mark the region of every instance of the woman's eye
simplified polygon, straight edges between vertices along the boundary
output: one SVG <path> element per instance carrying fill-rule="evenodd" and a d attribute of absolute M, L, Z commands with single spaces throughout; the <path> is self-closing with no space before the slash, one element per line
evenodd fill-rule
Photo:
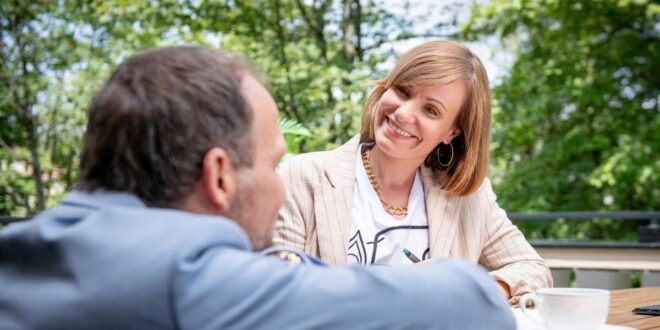
<path fill-rule="evenodd" d="M 410 95 L 410 94 L 407 88 L 403 86 L 397 86 L 394 88 L 398 91 L 397 92 L 406 97 L 409 97 Z"/>
<path fill-rule="evenodd" d="M 426 112 L 430 114 L 430 115 L 437 116 L 438 114 L 438 112 L 434 107 L 428 106 L 424 108 Z"/>

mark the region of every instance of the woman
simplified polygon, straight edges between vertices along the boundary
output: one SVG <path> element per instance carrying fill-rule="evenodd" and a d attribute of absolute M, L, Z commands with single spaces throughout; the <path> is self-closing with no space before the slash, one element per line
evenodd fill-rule
<path fill-rule="evenodd" d="M 402 251 L 406 249 L 421 259 L 452 257 L 477 262 L 488 269 L 501 288 L 504 295 L 514 304 L 523 293 L 553 285 L 549 269 L 498 205 L 486 173 L 489 161 L 490 95 L 487 75 L 479 59 L 464 46 L 449 40 L 424 43 L 405 54 L 386 78 L 376 83 L 364 109 L 361 133 L 336 150 L 305 154 L 294 157 L 280 166 L 280 174 L 287 189 L 287 201 L 279 213 L 274 240 L 275 245 L 286 245 L 300 248 L 330 264 L 367 264 L 404 265 L 412 263 Z"/>

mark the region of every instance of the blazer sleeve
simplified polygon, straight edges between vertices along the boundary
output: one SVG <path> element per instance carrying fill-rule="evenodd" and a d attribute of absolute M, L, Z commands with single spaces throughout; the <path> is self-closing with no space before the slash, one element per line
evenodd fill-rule
<path fill-rule="evenodd" d="M 289 264 L 276 258 L 259 256 L 237 248 L 198 245 L 195 249 L 190 249 L 179 258 L 173 273 L 171 306 L 175 323 L 182 329 L 332 329 L 515 329 L 515 322 L 510 307 L 486 272 L 476 265 L 454 260 L 442 260 L 416 267 L 333 267 Z"/>
<path fill-rule="evenodd" d="M 515 304 L 523 294 L 533 291 L 539 288 L 552 287 L 553 281 L 549 269 L 544 261 L 527 241 L 522 233 L 510 220 L 503 209 L 499 207 L 489 179 L 486 179 L 481 193 L 484 194 L 486 214 L 482 239 L 484 243 L 479 263 L 490 270 L 491 276 L 506 283 L 510 287 L 511 295 L 510 303 Z"/>
<path fill-rule="evenodd" d="M 278 173 L 284 185 L 286 193 L 286 199 L 279 211 L 275 225 L 275 231 L 273 235 L 273 245 L 294 247 L 301 250 L 305 250 L 309 253 L 305 248 L 306 243 L 308 239 L 305 219 L 309 219 L 313 218 L 313 193 L 310 182 L 303 171 L 304 168 L 305 158 L 298 156 L 282 163 L 278 169 Z"/>

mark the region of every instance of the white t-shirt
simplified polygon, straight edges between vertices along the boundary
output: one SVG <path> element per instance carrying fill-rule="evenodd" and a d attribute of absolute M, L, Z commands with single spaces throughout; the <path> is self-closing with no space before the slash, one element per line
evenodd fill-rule
<path fill-rule="evenodd" d="M 359 145 L 356 166 L 356 182 L 353 193 L 352 217 L 347 255 L 347 264 L 374 265 L 409 265 L 413 263 L 402 253 L 405 247 L 420 259 L 424 260 L 429 258 L 428 225 L 425 210 L 425 203 L 420 171 L 417 171 L 409 198 L 407 216 L 401 220 L 396 219 L 386 212 L 369 180 L 361 160 L 361 152 L 363 145 Z"/>

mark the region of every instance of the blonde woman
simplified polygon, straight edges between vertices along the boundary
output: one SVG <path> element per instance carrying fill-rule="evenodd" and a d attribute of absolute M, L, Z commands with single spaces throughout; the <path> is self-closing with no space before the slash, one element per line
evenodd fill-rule
<path fill-rule="evenodd" d="M 448 41 L 432 41 L 416 47 L 405 54 L 385 79 L 376 82 L 364 108 L 361 133 L 336 150 L 299 155 L 282 164 L 279 171 L 287 190 L 287 200 L 278 217 L 273 244 L 297 247 L 333 265 L 350 264 L 409 265 L 411 261 L 403 252 L 404 248 L 422 260 L 450 257 L 470 260 L 487 268 L 506 296 L 514 304 L 523 293 L 553 285 L 549 269 L 498 205 L 490 183 L 486 176 L 489 160 L 489 135 L 491 108 L 487 74 L 480 60 L 468 49 L 459 43 Z"/>

